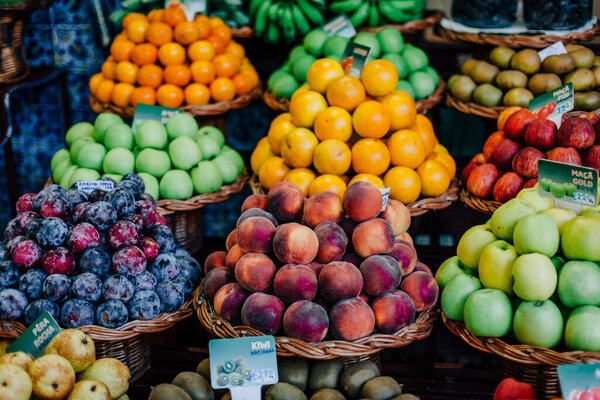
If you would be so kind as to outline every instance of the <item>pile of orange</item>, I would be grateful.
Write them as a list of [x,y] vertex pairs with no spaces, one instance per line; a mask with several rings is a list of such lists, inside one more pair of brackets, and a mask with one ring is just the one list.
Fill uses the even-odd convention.
[[324,58],[313,63],[307,74],[307,85],[299,88],[291,97],[289,112],[281,114],[272,121],[267,136],[260,140],[251,156],[251,166],[261,185],[267,190],[279,181],[290,181],[299,186],[307,197],[326,190],[335,192],[341,197],[349,184],[359,180],[368,181],[378,188],[390,188],[390,197],[407,204],[417,200],[420,196],[435,197],[445,192],[456,172],[455,162],[443,146],[439,144],[430,120],[417,112],[414,100],[406,92],[395,90],[398,79],[397,69],[389,61],[378,59],[366,64],[359,78],[346,74],[342,66],[334,60]]
[[258,74],[245,55],[244,47],[232,39],[231,29],[219,18],[197,15],[194,21],[188,21],[181,8],[171,7],[166,9],[153,10],[147,16],[139,13],[130,13],[122,20],[123,31],[115,37],[110,49],[110,55],[103,64],[100,72],[92,76],[89,82],[90,91],[99,101],[124,107],[141,103],[177,108],[183,105],[203,105],[211,102],[230,101],[253,90],[259,83]]

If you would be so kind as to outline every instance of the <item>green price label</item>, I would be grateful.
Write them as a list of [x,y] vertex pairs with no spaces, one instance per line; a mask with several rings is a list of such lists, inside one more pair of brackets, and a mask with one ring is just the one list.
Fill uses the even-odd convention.
[[600,394],[600,364],[580,364],[560,365],[557,369],[562,395],[565,400],[596,399]]
[[59,326],[52,316],[49,312],[45,312],[32,323],[7,349],[7,353],[16,352],[23,352],[29,354],[33,358],[37,358],[43,355],[46,348],[50,342],[61,330]]
[[573,84],[569,83],[551,91],[543,94],[529,101],[528,107],[530,111],[536,115],[537,117],[549,119],[556,123],[557,127],[560,127],[562,119],[562,115],[574,108],[574,97]]
[[178,109],[145,104],[139,103],[136,107],[132,124],[132,130],[135,134],[137,128],[139,124],[146,120],[155,120],[159,121],[163,124],[165,124],[171,116],[177,114],[182,113],[182,110]]
[[354,37],[357,33],[349,18],[346,15],[342,14],[329,21],[323,25],[323,30],[330,36],[339,36],[350,39]]
[[362,70],[365,64],[370,52],[370,48],[366,46],[352,42],[349,42],[345,49],[341,64],[342,66],[348,74],[353,76],[359,79]]
[[580,206],[594,207],[598,205],[598,172],[596,169],[579,166],[542,159],[538,160],[538,188],[540,195],[552,198],[555,200],[573,204]]

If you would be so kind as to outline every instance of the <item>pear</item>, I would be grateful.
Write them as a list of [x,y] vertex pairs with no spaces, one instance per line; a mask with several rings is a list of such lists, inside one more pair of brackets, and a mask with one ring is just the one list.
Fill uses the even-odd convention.
[[29,369],[29,374],[33,383],[33,392],[37,397],[47,400],[64,399],[70,393],[74,386],[75,382],[75,373],[69,361],[59,355],[53,354],[48,354],[34,360]]
[[32,382],[27,372],[20,367],[12,364],[5,364],[0,367],[0,399],[21,400],[27,400],[30,398],[32,391]]
[[57,354],[63,357],[69,361],[74,369],[75,373],[81,372],[88,368],[95,360],[95,347],[93,341],[88,335],[81,331],[76,329],[68,329],[61,332],[54,337],[46,349],[44,354]]
[[125,394],[129,386],[130,372],[126,365],[114,358],[103,358],[97,360],[87,369],[79,375],[79,380],[97,380],[104,383],[108,388],[112,399],[116,399]]
[[26,353],[22,352],[15,352],[13,353],[7,353],[0,357],[0,364],[11,364],[16,365],[27,371],[33,361],[32,357]]
[[81,380],[76,383],[72,391],[66,400],[109,400],[111,399],[109,390],[105,384],[101,382],[93,380]]
[[4,355],[6,353],[6,349],[9,347],[12,342],[12,341],[4,339],[2,340],[0,340],[0,355]]

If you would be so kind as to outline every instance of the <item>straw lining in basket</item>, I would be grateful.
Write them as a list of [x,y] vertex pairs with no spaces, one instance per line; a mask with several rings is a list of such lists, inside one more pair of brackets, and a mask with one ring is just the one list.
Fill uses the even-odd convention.
[[407,23],[397,25],[393,24],[385,25],[373,28],[365,27],[359,29],[360,32],[367,32],[376,33],[383,29],[388,28],[395,28],[400,32],[404,34],[412,34],[417,33],[425,29],[438,23],[442,20],[444,15],[441,11],[433,10],[425,10],[424,13],[428,15],[423,18],[407,22]]

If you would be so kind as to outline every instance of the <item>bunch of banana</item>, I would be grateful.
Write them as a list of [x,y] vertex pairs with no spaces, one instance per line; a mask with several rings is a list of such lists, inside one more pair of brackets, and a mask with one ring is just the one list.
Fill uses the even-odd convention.
[[209,16],[217,17],[221,19],[229,26],[233,28],[237,28],[249,25],[251,21],[249,16],[243,11],[243,4],[242,0],[211,0],[208,2],[209,10]]
[[249,6],[249,13],[254,22],[254,27],[255,33],[259,36],[263,36],[266,43],[276,43],[282,39],[289,43],[295,40],[297,36],[303,36],[314,26],[321,26],[325,21],[323,14],[326,9],[326,4],[325,0],[251,0]]
[[335,14],[347,14],[355,28],[362,26],[374,27],[387,24],[395,24],[408,22],[422,17],[422,12],[425,6],[425,0],[334,0],[329,7],[330,11]]
[[113,26],[117,31],[120,31],[123,18],[130,13],[139,13],[146,14],[150,11],[154,9],[164,8],[164,0],[120,0],[121,9],[116,10],[109,15],[109,19]]

